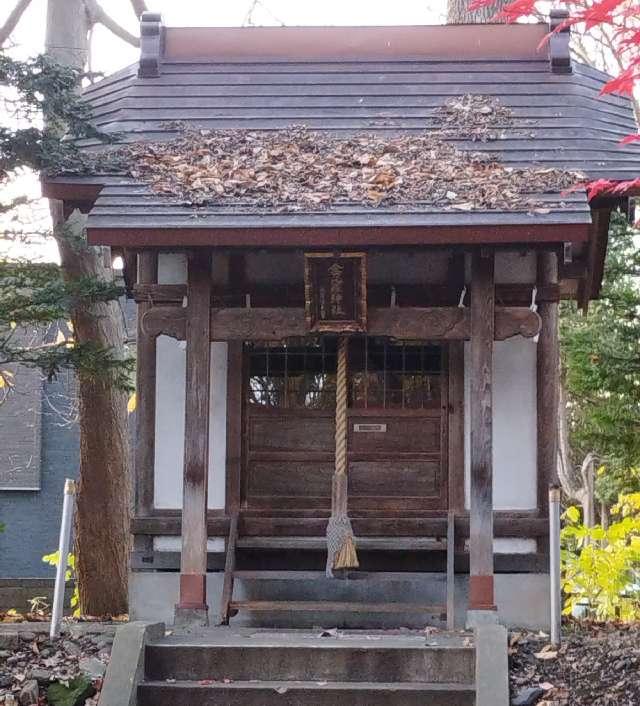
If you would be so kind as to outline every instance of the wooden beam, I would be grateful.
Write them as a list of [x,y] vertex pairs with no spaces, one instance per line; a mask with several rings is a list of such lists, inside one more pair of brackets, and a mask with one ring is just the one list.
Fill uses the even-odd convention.
[[226,458],[226,511],[231,515],[238,514],[240,507],[240,499],[243,437],[242,433],[243,407],[243,346],[242,341],[229,341],[227,359],[227,435]]
[[472,283],[474,294],[471,303],[471,382],[470,409],[471,441],[470,550],[470,571],[469,610],[494,610],[493,561],[493,525],[492,410],[492,382],[494,323],[494,255],[492,251],[485,253],[477,250],[472,253]]
[[[140,515],[152,514],[154,499],[155,424],[156,404],[156,337],[146,334],[142,327],[142,319],[151,306],[147,303],[139,303],[138,308],[137,329],[136,384],[136,441],[134,457],[135,483],[135,503],[136,513]],[[137,256],[138,281],[144,284],[154,284],[157,280],[158,262],[157,253],[153,251],[143,251]]]
[[460,341],[449,342],[448,364],[449,393],[448,448],[449,496],[449,508],[459,513],[464,511],[464,468],[465,464],[464,455],[464,343]]
[[[370,309],[368,313],[368,334],[379,336],[388,336],[400,339],[433,340],[463,340],[471,337],[471,313],[469,308],[449,307],[417,308],[406,307]],[[307,336],[309,332],[303,308],[213,308],[210,315],[210,327],[213,340],[262,340],[277,341],[289,338]],[[534,337],[540,330],[540,316],[526,307],[500,307],[495,309],[495,323],[492,327],[496,340],[505,340],[514,336]],[[141,325],[148,336],[166,335],[181,340],[185,338],[186,314],[182,307],[155,306],[146,311]]]
[[230,616],[230,603],[233,597],[234,581],[236,566],[236,544],[238,536],[238,515],[235,514],[230,517],[230,524],[229,535],[227,539],[225,564],[223,585],[221,597],[220,616],[220,625],[228,625]]
[[[241,255],[229,255],[229,287],[214,286],[212,292],[212,305],[219,305],[221,300],[228,306],[244,306],[245,295],[249,294],[252,306],[257,308],[268,307],[304,307],[304,282],[272,285],[258,285],[244,282]],[[438,307],[457,305],[464,283],[464,269],[459,267],[465,253],[457,252],[450,259],[447,284],[394,285],[400,307]],[[139,284],[132,289],[136,302],[149,302],[157,305],[166,304],[180,305],[186,293],[186,286],[182,284]],[[533,284],[496,284],[496,302],[502,306],[530,306]],[[367,299],[371,308],[380,308],[390,305],[390,285],[369,284],[367,288]],[[538,282],[537,301],[557,301],[561,298],[559,285],[543,285]],[[466,302],[470,301],[472,290],[469,285]]]
[[211,251],[206,250],[201,252],[193,251],[188,254],[188,279],[186,317],[186,382],[184,463],[180,592],[179,604],[176,609],[176,618],[207,622],[206,587],[207,549],[207,497],[209,441],[210,361],[210,338]]
[[[430,517],[380,517],[377,511],[373,516],[360,516],[352,513],[351,519],[356,537],[445,537],[447,520],[445,515]],[[324,537],[329,513],[328,509],[323,517],[257,516],[241,515],[239,521],[239,533],[244,537],[286,536],[291,537]],[[548,520],[539,516],[534,512],[519,513],[499,511],[495,513],[494,536],[505,538],[539,538],[548,536]],[[132,533],[159,536],[181,536],[180,513],[150,517],[137,517],[132,519],[131,526]],[[229,516],[213,516],[210,511],[208,522],[208,533],[210,537],[228,537],[230,523]],[[456,516],[456,538],[467,539],[470,535],[470,518],[466,515]]]
[[[538,506],[544,517],[548,515],[548,489],[550,483],[557,483],[558,417],[559,391],[559,350],[558,327],[558,304],[553,302],[545,302],[538,305],[542,324],[537,346],[537,466],[538,476]],[[555,251],[538,253],[538,278],[541,283],[556,283],[558,278],[558,259]]]
[[[395,227],[370,225],[351,227],[282,227],[224,228],[215,228],[210,225],[194,227],[190,221],[188,228],[182,222],[178,224],[154,223],[148,218],[146,227],[88,227],[87,240],[90,245],[103,245],[146,248],[239,247],[275,249],[288,248],[357,248],[391,246],[464,245],[478,246],[482,244],[505,245],[530,243],[535,246],[541,243],[584,242],[588,240],[588,225],[569,223],[542,224],[534,222],[527,224],[483,224],[430,227],[420,226]],[[47,192],[62,194],[63,190],[53,188]],[[496,217],[489,213],[486,217],[491,220]]]

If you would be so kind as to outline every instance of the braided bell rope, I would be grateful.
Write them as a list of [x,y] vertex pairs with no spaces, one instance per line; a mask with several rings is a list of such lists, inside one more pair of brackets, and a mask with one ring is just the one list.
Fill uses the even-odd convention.
[[347,514],[346,501],[347,445],[348,432],[347,421],[347,360],[348,338],[344,336],[339,339],[337,355],[335,442],[335,468],[333,490],[332,513],[327,526],[327,556],[326,573],[328,577],[333,577],[333,568],[358,568],[358,562],[351,523]]
[[338,475],[346,474],[347,470],[347,350],[348,338],[344,336],[339,339],[337,358],[336,401],[335,446],[335,473]]

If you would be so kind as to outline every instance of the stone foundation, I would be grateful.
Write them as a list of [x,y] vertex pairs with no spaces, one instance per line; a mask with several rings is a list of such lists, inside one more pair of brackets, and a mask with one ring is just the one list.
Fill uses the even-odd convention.
[[[281,578],[236,579],[234,600],[320,600],[376,602],[399,602],[442,603],[445,590],[445,575],[440,573],[407,573],[379,574],[347,580],[329,579],[320,574],[311,578],[306,571],[306,577],[293,579],[296,572],[280,572]],[[499,621],[505,626],[549,630],[549,575],[530,574],[495,574],[495,590]],[[284,628],[321,626],[357,629],[361,628],[424,627],[426,622],[441,625],[435,617],[427,622],[423,616],[412,614],[385,615],[342,613],[280,613],[242,613],[232,619],[232,625],[243,626]],[[147,572],[135,571],[130,574],[130,620],[159,621],[173,623],[174,606],[178,602],[179,572]],[[207,575],[207,587],[210,621],[216,624],[224,573],[214,572]],[[457,575],[456,580],[456,627],[464,628],[468,595],[468,575]]]

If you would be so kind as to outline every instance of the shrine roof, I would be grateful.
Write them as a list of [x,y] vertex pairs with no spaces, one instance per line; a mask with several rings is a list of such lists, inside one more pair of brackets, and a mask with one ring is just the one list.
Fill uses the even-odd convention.
[[[564,56],[565,36],[538,47],[548,31],[547,25],[338,28],[158,28],[143,32],[142,61],[85,89],[98,128],[113,135],[124,149],[140,155],[140,145],[181,140],[180,136],[245,131],[263,135],[301,128],[335,141],[365,134],[379,140],[434,134],[454,147],[457,153],[481,153],[507,170],[556,170],[580,174],[583,179],[629,180],[640,176],[640,150],[637,145],[620,145],[621,138],[637,130],[631,101],[616,95],[599,95],[608,76]],[[407,236],[394,242],[441,242],[449,232],[449,242],[472,242],[474,228],[493,229],[495,242],[587,240],[592,214],[583,188],[569,194],[561,186],[542,189],[533,178],[530,195],[513,203],[457,205],[455,199],[404,198],[402,190],[377,202],[357,200],[280,207],[274,200],[207,198],[188,202],[183,193],[173,193],[135,170],[104,169],[87,176],[66,175],[45,180],[45,195],[92,203],[88,220],[89,240],[112,245],[261,244],[259,229],[282,245],[296,245],[304,233],[315,233],[313,244],[365,243],[366,237],[391,228]],[[476,122],[457,121],[456,111],[496,113],[488,129],[477,130]],[[98,142],[84,141],[88,151],[105,149]],[[317,235],[318,230],[340,230],[342,235]]]

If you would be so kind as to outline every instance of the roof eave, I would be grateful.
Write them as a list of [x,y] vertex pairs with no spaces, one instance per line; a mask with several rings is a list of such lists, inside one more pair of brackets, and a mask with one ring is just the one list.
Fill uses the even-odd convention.
[[203,228],[193,227],[171,228],[105,228],[88,225],[87,238],[90,245],[105,245],[132,248],[207,247],[241,247],[284,248],[301,247],[306,248],[447,245],[474,245],[535,244],[588,241],[591,225],[585,222],[571,224],[563,223],[507,225],[473,225],[393,227],[385,226],[326,228]]

